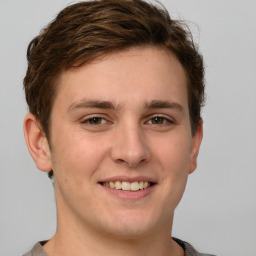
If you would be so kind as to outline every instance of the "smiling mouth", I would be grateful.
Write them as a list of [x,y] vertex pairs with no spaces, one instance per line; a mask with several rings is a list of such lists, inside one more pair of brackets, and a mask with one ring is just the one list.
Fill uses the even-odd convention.
[[152,186],[153,184],[152,182],[144,181],[136,181],[132,182],[122,181],[112,181],[108,182],[101,182],[100,184],[105,187],[107,187],[118,190],[129,191],[137,191],[146,189]]

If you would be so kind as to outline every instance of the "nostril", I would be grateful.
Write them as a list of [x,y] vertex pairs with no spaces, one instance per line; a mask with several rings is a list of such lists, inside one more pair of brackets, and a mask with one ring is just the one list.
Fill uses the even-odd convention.
[[116,159],[116,162],[122,164],[120,163],[125,163],[127,162],[122,159]]
[[124,164],[131,168],[135,168],[136,167],[142,163],[143,163],[147,160],[143,159],[136,159],[128,160],[130,159],[125,160],[121,159],[118,159],[114,161],[119,164]]

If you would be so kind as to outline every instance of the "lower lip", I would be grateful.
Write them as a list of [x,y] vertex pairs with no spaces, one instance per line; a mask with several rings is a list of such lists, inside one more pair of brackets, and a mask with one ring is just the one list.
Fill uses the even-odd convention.
[[121,199],[126,200],[139,200],[144,198],[148,196],[154,189],[156,185],[153,185],[145,189],[140,190],[136,191],[128,191],[115,189],[101,185],[101,187],[113,195]]

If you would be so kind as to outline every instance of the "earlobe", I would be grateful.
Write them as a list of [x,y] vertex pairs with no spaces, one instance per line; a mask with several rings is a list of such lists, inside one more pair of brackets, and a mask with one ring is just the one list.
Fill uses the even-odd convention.
[[39,170],[46,172],[52,170],[51,158],[51,154],[48,142],[44,132],[42,130],[40,125],[33,114],[29,113],[25,116],[24,123],[24,134],[27,147],[31,156],[35,162],[36,165]]
[[201,120],[200,123],[197,128],[196,132],[192,139],[192,143],[190,155],[190,163],[189,174],[190,174],[195,171],[195,170],[197,167],[197,159],[199,152],[199,151],[203,136],[203,123]]

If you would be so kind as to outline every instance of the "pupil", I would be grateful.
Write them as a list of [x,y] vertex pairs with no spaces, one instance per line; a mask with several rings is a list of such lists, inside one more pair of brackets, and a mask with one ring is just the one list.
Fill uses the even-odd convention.
[[155,117],[154,119],[154,123],[158,124],[161,123],[162,123],[162,118],[160,117]]
[[93,124],[99,124],[101,120],[100,118],[94,117],[96,118],[92,118],[90,123]]

